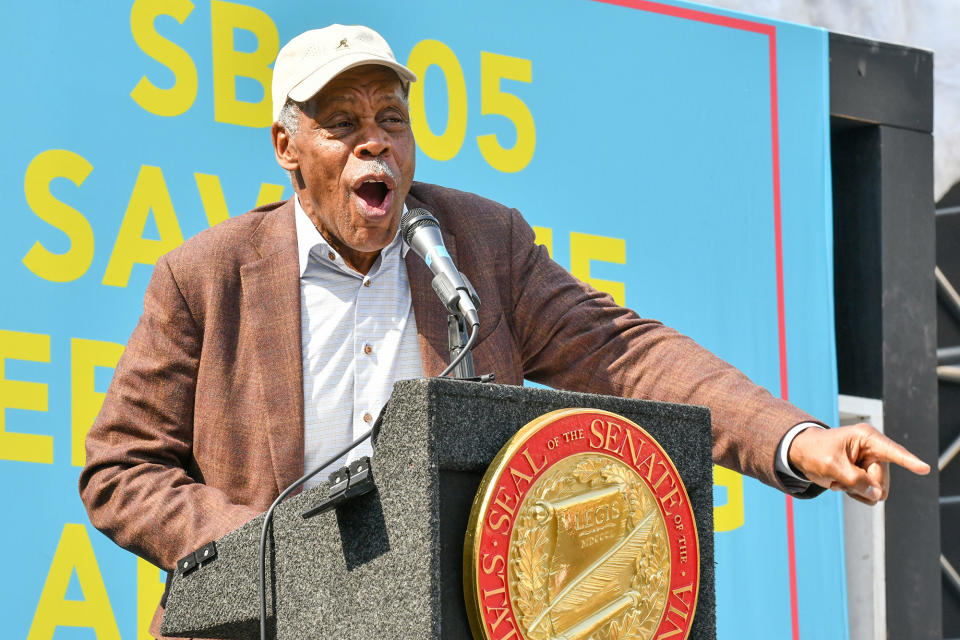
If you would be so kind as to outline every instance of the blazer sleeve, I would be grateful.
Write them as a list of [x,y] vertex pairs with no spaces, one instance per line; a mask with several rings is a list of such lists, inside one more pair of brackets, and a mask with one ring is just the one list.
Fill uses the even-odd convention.
[[824,490],[813,483],[803,489],[776,473],[775,458],[778,444],[789,429],[799,423],[816,419],[751,382],[745,375],[687,337],[657,321],[640,317],[635,311],[618,306],[611,297],[574,278],[550,258],[544,246],[535,245],[533,231],[518,212],[513,212],[511,226],[511,271],[514,338],[520,350],[525,377],[559,388],[705,406],[711,410],[714,443],[712,454],[716,463],[749,475],[779,489],[805,498],[817,495]]
[[121,546],[165,569],[172,569],[180,557],[236,528],[258,514],[252,508],[231,502],[224,492],[201,483],[189,472],[192,456],[193,410],[202,334],[189,309],[165,258],[159,259],[145,295],[144,310],[119,363],[100,412],[86,439],[86,462],[79,479],[80,494],[93,525]]

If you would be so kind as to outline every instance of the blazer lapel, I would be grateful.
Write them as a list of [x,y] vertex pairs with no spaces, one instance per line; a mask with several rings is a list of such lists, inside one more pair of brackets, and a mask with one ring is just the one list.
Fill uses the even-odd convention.
[[242,317],[249,326],[248,334],[255,343],[253,355],[262,389],[263,412],[259,418],[266,427],[274,478],[279,493],[302,475],[304,454],[303,428],[303,390],[300,311],[299,268],[292,200],[266,216],[250,240],[261,257],[241,266],[242,300]]
[[[433,290],[431,284],[434,276],[420,256],[410,249],[405,257],[405,261],[418,333],[418,337],[425,376],[436,376],[446,367],[449,361],[447,330],[447,311]],[[457,265],[456,237],[441,225],[441,234],[450,257]],[[408,195],[405,202],[409,210],[419,207],[430,209],[412,195]]]

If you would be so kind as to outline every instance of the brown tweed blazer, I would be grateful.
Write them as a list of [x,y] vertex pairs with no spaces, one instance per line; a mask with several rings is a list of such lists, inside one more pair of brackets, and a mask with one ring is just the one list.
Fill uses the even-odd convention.
[[[267,508],[280,491],[303,474],[303,419],[299,271],[292,200],[265,206],[202,232],[159,260],[145,296],[144,311],[119,364],[100,413],[87,438],[87,463],[80,476],[80,491],[92,523],[121,546],[168,570],[189,552],[239,526]],[[428,209],[439,219],[450,255],[479,291],[481,328],[474,356],[478,372],[495,372],[498,383],[521,384],[524,377],[564,389],[703,405],[713,410],[714,460],[784,490],[773,465],[777,445],[789,427],[812,418],[751,383],[743,374],[675,331],[614,304],[611,298],[576,280],[550,259],[518,212],[478,196],[415,182],[406,205]],[[413,251],[406,258],[425,374],[437,375],[446,363],[446,312],[429,286],[433,276]]]

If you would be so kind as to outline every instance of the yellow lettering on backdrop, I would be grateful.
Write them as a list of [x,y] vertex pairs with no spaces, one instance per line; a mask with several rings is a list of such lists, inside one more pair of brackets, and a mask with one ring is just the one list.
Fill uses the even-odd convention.
[[268,183],[261,183],[256,202],[256,207],[257,207],[279,201],[283,199],[284,186]]
[[[194,173],[195,179],[209,226],[213,226],[231,217],[226,202],[219,177],[215,175],[198,173]],[[259,190],[256,203],[257,207],[282,199],[284,187],[280,185],[262,183]]]
[[714,464],[714,484],[726,487],[727,499],[724,505],[714,507],[714,528],[717,532],[734,530],[744,525],[743,476],[739,473]]
[[[456,156],[462,145],[466,134],[467,122],[467,96],[465,80],[462,68],[454,52],[445,44],[436,40],[423,40],[414,46],[408,58],[407,65],[418,77],[419,81],[411,84],[409,97],[411,124],[418,148],[427,156],[438,161],[446,161]],[[446,82],[448,111],[445,130],[440,134],[435,134],[427,121],[424,89],[427,71],[431,65],[437,65],[443,73]]]
[[[78,524],[66,523],[50,567],[28,635],[26,640],[51,640],[58,626],[93,627],[97,640],[120,640],[120,635],[94,553],[85,526]],[[74,569],[85,599],[77,601],[65,599],[70,579]]]
[[495,114],[504,116],[512,122],[516,130],[516,141],[512,147],[504,148],[499,142],[495,133],[478,136],[477,140],[480,151],[488,163],[494,168],[503,172],[519,172],[527,166],[534,155],[536,136],[534,119],[527,105],[518,96],[502,91],[500,81],[504,79],[528,83],[532,82],[532,64],[529,60],[481,51],[481,115]]
[[85,462],[85,438],[103,403],[105,393],[95,391],[95,375],[96,367],[116,367],[124,349],[123,345],[111,342],[71,338],[71,428],[72,434],[71,461],[74,466],[83,466]]
[[94,234],[90,224],[83,214],[55,198],[50,191],[50,184],[53,179],[63,176],[79,187],[94,168],[86,159],[75,153],[60,149],[52,149],[41,153],[33,159],[26,170],[24,187],[27,204],[38,217],[65,233],[70,240],[70,250],[61,254],[51,252],[37,241],[22,259],[24,265],[37,276],[53,282],[68,282],[80,278],[90,268],[94,255]]
[[[269,126],[272,122],[271,67],[279,50],[279,35],[275,24],[267,14],[256,8],[219,0],[213,0],[211,4],[212,52],[215,114],[215,121],[251,127]],[[264,91],[262,99],[255,103],[238,100],[236,96],[236,77],[250,78],[258,82]],[[234,46],[234,29],[243,29],[257,36],[257,48],[252,52],[237,51]]]
[[540,244],[545,246],[550,256],[553,257],[553,231],[551,228],[535,226],[532,227],[535,234],[535,243]]
[[153,640],[153,636],[149,634],[149,627],[163,593],[165,585],[165,573],[149,562],[138,557],[137,562],[137,640]]
[[[183,237],[162,172],[158,166],[142,166],[121,224],[117,238],[103,278],[103,285],[123,287],[127,286],[133,265],[137,263],[152,265],[162,255],[183,243]],[[160,240],[144,239],[143,233],[148,217],[152,210],[160,236]]]
[[174,85],[167,89],[162,89],[153,84],[146,76],[142,76],[130,94],[131,98],[145,110],[156,115],[170,117],[181,115],[191,108],[196,98],[198,87],[198,77],[194,62],[185,50],[162,36],[155,30],[155,19],[162,15],[170,16],[182,24],[195,7],[190,0],[136,0],[131,8],[130,25],[134,40],[144,53],[170,69],[174,76]]
[[625,286],[623,282],[604,280],[590,277],[590,261],[601,261],[622,264],[626,264],[626,244],[624,239],[607,237],[575,232],[570,232],[571,274],[599,290],[610,294],[618,305],[625,305]]
[[48,410],[48,385],[44,383],[8,380],[5,373],[7,359],[11,359],[50,363],[50,335],[0,330],[0,459],[47,464],[53,464],[53,437],[48,435],[26,434],[6,431],[6,409],[18,409],[44,412]]

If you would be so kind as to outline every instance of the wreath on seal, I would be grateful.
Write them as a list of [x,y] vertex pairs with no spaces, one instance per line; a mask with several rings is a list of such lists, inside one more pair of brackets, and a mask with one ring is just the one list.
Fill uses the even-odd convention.
[[[578,463],[570,474],[560,474],[533,489],[517,519],[515,531],[521,532],[511,547],[510,564],[513,592],[512,605],[526,640],[548,640],[555,634],[549,617],[534,630],[529,629],[548,606],[549,554],[547,531],[549,523],[539,502],[549,495],[556,501],[589,487],[618,485],[628,504],[629,527],[636,526],[650,510],[658,508],[651,493],[629,468],[603,458],[591,457]],[[611,620],[590,636],[589,640],[615,640],[652,637],[665,606],[670,575],[670,553],[663,522],[658,517],[645,544],[635,560],[631,589],[639,593],[639,604]]]

